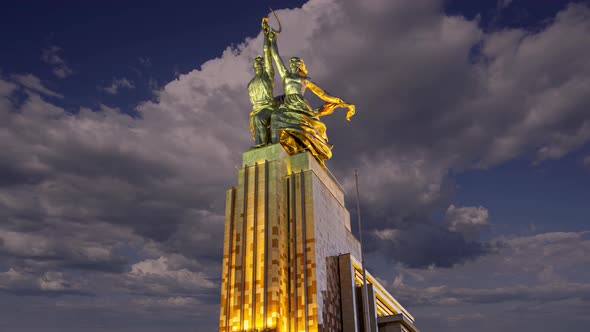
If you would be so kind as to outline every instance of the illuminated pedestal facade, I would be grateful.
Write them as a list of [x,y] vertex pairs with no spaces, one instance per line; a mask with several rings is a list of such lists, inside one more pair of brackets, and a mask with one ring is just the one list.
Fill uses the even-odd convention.
[[[363,331],[362,324],[363,315],[358,294],[362,280],[359,243],[351,232],[349,214],[344,205],[344,193],[338,182],[307,153],[289,156],[279,144],[244,152],[243,164],[238,173],[238,186],[227,190],[220,316],[220,332],[241,331],[311,332],[322,331],[337,331],[352,332]],[[407,331],[414,331],[412,316],[368,273],[369,289],[369,319],[372,323],[371,331],[377,331],[377,327],[394,331],[391,315],[400,314],[405,320],[394,320]],[[391,316],[387,322],[377,321],[386,316]]]

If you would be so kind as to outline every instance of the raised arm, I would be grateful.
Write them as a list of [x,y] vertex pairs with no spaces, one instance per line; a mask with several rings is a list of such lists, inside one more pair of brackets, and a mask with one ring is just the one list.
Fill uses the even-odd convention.
[[286,77],[287,73],[287,69],[284,64],[282,60],[278,51],[278,49],[276,41],[276,34],[274,31],[270,31],[268,36],[269,42],[271,45],[271,53],[276,67],[279,72],[280,76],[284,79]]
[[265,72],[269,77],[271,81],[274,80],[274,68],[272,62],[272,54],[270,42],[267,37],[266,39],[265,37],[263,49],[264,69]]
[[344,103],[345,102],[341,99],[337,97],[332,96],[328,94],[322,89],[310,80],[308,80],[307,83],[307,88],[308,88],[321,99],[327,102],[338,104]]
[[268,18],[264,17],[262,21],[262,30],[264,34],[263,52],[264,70],[269,77],[271,81],[274,80],[274,68],[272,63],[271,44],[268,35],[271,31],[271,30],[268,24]]
[[355,113],[356,108],[355,105],[346,103],[340,98],[332,96],[328,94],[322,89],[314,83],[308,79],[306,86],[315,94],[320,98],[326,102],[323,106],[317,109],[317,116],[320,117],[327,115],[332,114],[336,108],[343,108],[348,109],[346,116],[346,120],[350,121],[351,118]]

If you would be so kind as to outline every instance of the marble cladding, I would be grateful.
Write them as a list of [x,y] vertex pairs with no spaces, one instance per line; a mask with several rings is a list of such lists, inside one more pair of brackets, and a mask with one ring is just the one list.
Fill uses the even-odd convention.
[[315,248],[317,285],[319,292],[317,293],[318,313],[321,322],[323,303],[323,295],[321,291],[328,289],[326,263],[327,258],[331,256],[338,256],[342,254],[349,253],[356,258],[360,259],[360,244],[350,230],[350,215],[343,203],[343,194],[341,199],[334,194],[334,184],[328,176],[320,176],[314,169],[306,171],[310,184],[306,188],[307,192],[306,195],[311,198],[312,208]]

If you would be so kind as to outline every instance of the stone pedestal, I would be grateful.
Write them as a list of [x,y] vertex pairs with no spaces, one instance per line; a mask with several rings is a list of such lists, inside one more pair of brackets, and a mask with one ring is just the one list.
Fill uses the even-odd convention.
[[[231,331],[275,329],[279,331],[319,331],[324,325],[324,317],[334,324],[340,323],[340,308],[333,308],[335,303],[324,303],[325,297],[332,302],[339,298],[333,292],[339,290],[337,283],[338,270],[337,265],[332,264],[332,271],[327,271],[327,258],[350,252],[358,258],[360,254],[360,246],[350,231],[350,216],[344,205],[344,191],[328,171],[323,169],[309,153],[289,156],[279,144],[244,152],[242,168],[238,171],[238,186],[227,191],[220,324],[220,331]],[[328,281],[334,282],[331,289]]]
[[[324,331],[358,331],[358,314],[355,303],[354,289],[358,283],[356,266],[360,257],[360,245],[351,232],[349,213],[344,205],[344,191],[328,170],[322,168],[310,153],[305,153],[289,156],[279,144],[244,152],[242,166],[238,172],[238,185],[227,191],[220,316],[220,332],[241,331],[313,332]],[[390,300],[380,302],[391,314],[400,311]]]

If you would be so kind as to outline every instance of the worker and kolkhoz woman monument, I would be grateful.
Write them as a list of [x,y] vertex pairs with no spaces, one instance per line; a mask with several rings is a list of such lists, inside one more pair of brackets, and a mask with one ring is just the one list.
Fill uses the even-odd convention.
[[[295,57],[290,58],[288,68],[280,56],[277,44],[277,37],[281,30],[279,20],[279,30],[274,30],[269,25],[267,17],[262,19],[262,29],[264,36],[263,56],[258,56],[254,59],[253,64],[255,75],[248,85],[248,90],[253,109],[250,115],[250,127],[255,143],[254,148],[259,148],[267,145],[280,143],[287,153],[291,155],[305,151],[309,151],[324,168],[324,161],[332,157],[332,145],[328,142],[325,124],[321,121],[320,117],[333,113],[336,108],[343,108],[348,109],[345,119],[349,120],[355,114],[355,106],[327,93],[310,79],[304,62],[301,58]],[[308,88],[321,99],[325,102],[321,107],[314,109],[304,97],[304,93]],[[276,98],[273,93],[274,87],[274,74],[275,66],[281,78],[285,94]]]

